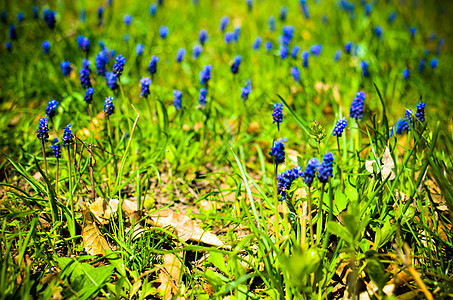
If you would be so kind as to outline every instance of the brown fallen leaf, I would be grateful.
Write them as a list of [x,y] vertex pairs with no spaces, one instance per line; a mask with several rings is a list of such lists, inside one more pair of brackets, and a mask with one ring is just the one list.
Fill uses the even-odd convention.
[[[382,165],[380,167],[380,171],[382,175],[382,179],[386,179],[390,174],[389,180],[394,180],[395,176],[395,174],[393,171],[394,167],[395,169],[395,164],[388,147],[386,147],[382,156],[381,161]],[[373,173],[373,164],[377,162],[374,160],[367,160],[365,164],[366,170],[371,173]]]
[[157,281],[161,283],[157,288],[157,292],[163,292],[164,296],[163,299],[172,299],[172,296],[178,294],[179,290],[179,283],[181,275],[181,269],[182,265],[178,257],[172,253],[168,253],[163,255],[163,265],[158,275],[158,279]]
[[90,211],[84,206],[82,209],[83,220],[82,235],[84,248],[86,252],[90,255],[105,255],[106,250],[112,250],[106,240],[102,235],[99,230],[91,215]]
[[224,245],[222,241],[215,235],[209,232],[210,231],[205,231],[190,218],[182,214],[173,212],[169,209],[165,209],[156,212],[150,215],[147,220],[151,225],[157,226],[163,228],[169,226],[174,228],[176,234],[183,242],[190,240],[190,241],[201,242],[213,246],[220,247]]
[[117,212],[118,208],[119,201],[116,199],[110,199],[108,202],[107,200],[100,197],[96,200],[96,201],[88,205],[88,206],[90,210],[96,218],[101,224],[108,224],[109,222],[110,217]]
[[136,201],[128,200],[124,199],[126,200],[123,200],[122,207],[123,211],[128,215],[132,214],[137,211],[137,203]]

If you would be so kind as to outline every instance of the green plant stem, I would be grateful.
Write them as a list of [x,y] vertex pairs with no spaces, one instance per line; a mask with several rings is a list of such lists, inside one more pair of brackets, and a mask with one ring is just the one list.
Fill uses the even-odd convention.
[[126,102],[124,94],[122,87],[121,81],[119,78],[119,86],[123,102],[125,103],[126,107],[126,117],[128,125],[129,131],[133,128],[132,127],[129,116],[130,115],[129,110],[129,105],[131,104],[129,99],[128,97]]
[[337,135],[337,147],[339,155],[340,161],[340,174],[341,190],[343,193],[344,189],[343,168],[343,159],[341,150],[340,145],[339,138]]
[[58,188],[59,172],[59,160],[60,159],[56,158],[56,169],[55,186],[55,195],[57,198],[58,194]]
[[48,167],[46,158],[45,147],[44,141],[45,140],[41,139],[42,151],[44,162],[45,171],[47,178],[48,176]]
[[278,199],[277,180],[278,165],[279,164],[275,163],[274,176],[274,197],[275,215],[274,220],[275,240],[275,244],[277,249],[279,248],[278,243],[279,245],[279,213],[278,209],[279,203]]
[[309,187],[308,192],[308,218],[309,224],[310,236],[311,246],[314,246],[314,237],[312,219],[312,198],[311,187]]
[[[68,162],[69,176],[68,181],[69,179],[69,199],[71,212],[72,232],[70,232],[72,238],[76,237],[75,236],[75,216],[73,198],[72,192],[73,187],[72,182],[72,172],[71,157],[71,153],[70,146],[67,146],[68,156]],[[73,238],[72,241],[73,247],[75,247],[75,241]]]
[[323,216],[322,209],[324,192],[326,183],[322,183],[321,192],[319,199],[318,212],[317,229],[316,240],[316,244],[318,244],[319,245],[321,237],[322,226]]

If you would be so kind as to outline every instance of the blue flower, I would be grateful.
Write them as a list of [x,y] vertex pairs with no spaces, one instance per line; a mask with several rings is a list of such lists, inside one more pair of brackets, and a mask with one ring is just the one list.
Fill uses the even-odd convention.
[[318,44],[314,45],[310,47],[310,51],[313,55],[318,56],[319,56],[322,50],[322,46],[321,44]]
[[202,88],[200,89],[199,98],[199,105],[204,108],[206,103],[207,90],[206,88]]
[[425,59],[421,59],[418,66],[418,70],[421,72],[423,72],[425,67],[426,61]]
[[301,9],[303,14],[306,19],[309,19],[310,17],[309,12],[309,8],[307,4],[306,5],[306,0],[302,0],[298,1],[300,2]]
[[272,114],[273,118],[273,123],[281,124],[283,121],[283,103],[275,103],[274,106],[274,110]]
[[366,97],[365,93],[363,91],[359,91],[356,95],[352,103],[351,102],[350,113],[350,117],[355,119],[357,120],[361,120],[363,113],[364,101]]
[[285,45],[281,45],[280,50],[280,55],[281,59],[286,59],[288,55],[288,49]]
[[389,24],[393,23],[397,16],[397,14],[394,10],[393,12],[391,12],[387,20],[387,21]]
[[296,45],[292,48],[291,52],[291,56],[293,59],[297,59],[299,51],[300,51],[300,47],[297,45]]
[[289,25],[285,26],[282,29],[281,43],[286,46],[290,44],[291,41],[294,34],[294,26],[287,26]]
[[333,61],[338,62],[341,57],[342,53],[342,51],[343,50],[339,49],[335,52],[334,59],[335,60]]
[[303,62],[303,66],[304,68],[308,68],[309,64],[309,52],[305,50],[302,53],[301,57],[302,57]]
[[262,41],[261,37],[258,36],[258,38],[257,36],[252,46],[252,49],[257,50],[260,48]]
[[61,72],[62,72],[64,76],[68,77],[69,76],[71,71],[70,63],[69,61],[66,61],[62,62],[60,66],[61,68]]
[[156,73],[157,69],[157,62],[159,61],[159,57],[153,55],[151,58],[148,68],[148,72],[152,75],[154,75]]
[[248,83],[243,87],[241,89],[241,99],[242,97],[243,101],[246,101],[247,100],[249,95],[252,91],[251,85],[252,84]]
[[436,68],[438,64],[438,60],[437,58],[433,58],[430,62],[430,65],[432,69],[435,69]]
[[72,125],[70,124],[65,127],[63,135],[63,145],[64,147],[68,147],[74,143],[74,136],[70,128]]
[[43,11],[44,20],[50,29],[54,29],[55,28],[56,20],[55,16],[56,14],[55,12],[49,9],[47,9]]
[[79,49],[80,49],[87,54],[90,48],[90,41],[87,37],[80,35],[77,37],[77,41]]
[[222,18],[220,22],[220,31],[223,32],[225,31],[226,27],[229,23],[229,18],[226,16],[222,17]]
[[299,69],[295,66],[294,65],[291,69],[291,74],[293,78],[296,82],[299,82],[300,80],[300,73]]
[[17,40],[17,34],[15,25],[10,25],[9,30],[9,38],[12,40]]
[[208,37],[207,32],[207,30],[206,29],[202,29],[199,34],[199,41],[201,45],[204,45]]
[[415,117],[421,121],[419,122],[424,122],[425,120],[425,103],[419,102],[416,106],[417,110],[415,114]]
[[92,87],[89,87],[86,91],[84,99],[87,104],[90,104],[91,103],[93,98],[94,90]]
[[197,59],[200,55],[203,49],[201,45],[195,45],[193,49],[193,53],[192,56],[194,59]]
[[[406,125],[404,120],[401,119],[403,118],[399,118],[399,119],[396,123],[394,127],[395,127],[395,130],[398,135],[403,133],[405,129]],[[393,129],[392,130],[393,132]]]
[[229,44],[233,41],[234,37],[234,33],[232,32],[225,32],[224,39],[225,43]]
[[22,12],[18,12],[17,15],[17,20],[20,26],[23,22],[24,20],[24,13]]
[[332,153],[328,152],[324,155],[324,158],[320,165],[318,169],[318,178],[322,183],[326,183],[328,180],[328,178],[333,176],[333,164],[334,158]]
[[274,157],[275,164],[278,164],[276,165],[283,163],[285,160],[285,154],[284,149],[285,151],[284,143],[288,141],[287,137],[274,142],[274,144],[272,147],[270,153],[269,151],[270,156]]
[[203,69],[202,70],[199,74],[200,82],[202,84],[207,84],[211,78],[212,65],[205,65]]
[[409,78],[410,73],[409,69],[405,68],[407,69],[404,69],[402,75],[403,73],[403,79],[406,80]]
[[150,4],[149,8],[149,12],[150,16],[154,16],[156,13],[157,9],[157,5],[155,3],[151,3],[153,4]]
[[231,71],[233,74],[237,74],[238,73],[240,64],[242,59],[240,55],[239,55],[235,57],[233,63],[231,65]]
[[179,64],[182,61],[185,55],[186,51],[184,48],[180,48],[177,53],[176,58],[176,60]]
[[49,54],[50,48],[50,42],[48,41],[44,41],[42,44],[42,52],[45,54]]
[[368,16],[369,16],[372,10],[372,5],[368,3],[365,5],[365,15]]
[[110,97],[106,97],[104,104],[104,113],[107,118],[114,113],[115,109],[115,108],[113,104],[114,97],[108,96]]
[[95,61],[96,71],[98,75],[103,75],[104,77],[107,71],[106,68],[107,61],[107,58],[104,51],[102,49],[95,57]]
[[11,52],[12,50],[12,43],[8,41],[7,43],[6,41],[5,47],[8,52]]
[[234,28],[233,37],[234,42],[238,42],[239,37],[240,35],[241,27],[239,26],[237,26]]
[[275,22],[275,18],[272,16],[271,15],[268,19],[268,26],[270,31],[275,31],[276,29]]
[[55,100],[50,100],[52,101],[49,101],[47,106],[45,110],[48,117],[49,118],[51,119],[55,116],[56,110],[59,104],[60,103]]
[[369,68],[368,70],[369,65],[367,61],[362,60],[360,63],[360,64],[362,71],[362,75],[365,77],[369,77]]
[[150,94],[150,90],[149,89],[152,82],[150,78],[148,77],[144,77],[140,80],[141,86],[141,97],[145,97],[145,98]]
[[252,0],[246,0],[247,6],[248,6],[248,10],[251,11],[253,7],[253,3]]
[[412,25],[409,29],[410,34],[412,38],[415,36],[417,30],[416,27],[413,26]]
[[410,125],[413,125],[412,115],[412,111],[410,109],[406,109],[406,112],[404,118],[404,123],[403,130],[408,131],[410,131]]
[[[32,7],[33,17],[34,19],[38,19],[39,17],[39,7],[36,5]],[[5,13],[7,12],[2,12],[2,21],[3,19],[3,13],[7,14]],[[6,14],[5,17],[6,19]]]
[[144,49],[144,45],[140,43],[141,44],[137,44],[135,49],[136,51],[137,56],[140,56],[138,57],[142,56]]
[[277,189],[278,194],[282,197],[278,200],[285,201],[287,201],[286,200],[288,196],[288,192],[290,191],[292,183],[298,178],[302,176],[303,176],[303,172],[302,172],[300,167],[298,166],[297,166],[292,169],[288,170],[287,171],[277,175],[278,184]]
[[118,79],[117,75],[113,72],[107,72],[107,73],[106,77],[108,85],[111,90],[114,90],[118,88],[118,85],[117,81]]
[[304,172],[302,176],[303,179],[305,184],[310,188],[314,180],[316,172],[319,166],[319,160],[315,158],[313,158],[309,160]]
[[122,74],[124,67],[124,66],[126,62],[126,58],[120,54],[116,56],[114,65],[113,66],[113,71],[118,77],[119,78]]
[[282,6],[280,10],[280,19],[281,21],[285,21],[287,17],[287,15],[288,7],[286,6]]
[[91,87],[90,73],[90,69],[89,67],[90,63],[88,60],[84,59],[83,60],[83,65],[80,71],[80,80],[82,88],[86,89],[87,88]]
[[272,50],[273,46],[271,41],[266,41],[265,44],[265,48],[268,53]]
[[130,25],[132,21],[132,16],[128,14],[126,14],[123,19],[126,26],[130,26]]
[[381,26],[377,26],[374,28],[374,32],[376,36],[380,39],[382,37],[383,29]]
[[159,30],[159,34],[162,39],[165,39],[168,35],[169,31],[167,27],[164,25],[162,25]]
[[182,102],[181,98],[182,96],[182,92],[178,90],[174,90],[173,93],[174,97],[173,104],[176,110],[182,109]]
[[51,148],[54,155],[56,159],[57,159],[61,157],[61,145],[57,143],[59,142],[58,138],[55,138],[53,141],[51,146],[49,147]]
[[351,54],[351,51],[353,43],[351,42],[347,42],[344,47],[345,53],[350,54]]
[[103,6],[99,6],[97,11],[98,21],[98,26],[102,26],[103,24],[103,20],[104,8]]
[[43,141],[43,142],[47,142],[49,137],[48,131],[49,131],[47,118],[41,118],[39,121],[39,123],[37,131],[37,138]]
[[343,132],[347,125],[347,121],[345,117],[344,117],[340,119],[339,119],[334,127],[332,135],[335,136],[341,137]]

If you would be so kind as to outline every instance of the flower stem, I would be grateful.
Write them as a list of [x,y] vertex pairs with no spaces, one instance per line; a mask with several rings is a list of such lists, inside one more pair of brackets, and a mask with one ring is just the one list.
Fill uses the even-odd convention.
[[[72,238],[76,237],[75,236],[75,216],[73,198],[72,191],[73,193],[72,176],[71,153],[70,146],[67,146],[68,156],[69,181],[69,195],[71,214],[71,219],[72,225],[70,228],[70,233]],[[73,249],[75,246],[75,241],[76,240],[72,239]]]
[[337,135],[337,147],[340,159],[340,174],[341,190],[343,193],[344,189],[343,172],[343,159],[340,146],[339,138]]
[[313,232],[312,215],[312,200],[311,191],[311,187],[309,187],[308,194],[308,218],[309,224],[310,236],[311,246],[314,246],[314,236]]
[[317,228],[316,239],[316,244],[318,244],[320,243],[322,227],[323,220],[323,216],[322,209],[324,192],[326,183],[322,183],[321,192],[319,199],[318,212]]
[[274,221],[275,221],[274,225],[275,235],[275,245],[278,250],[279,238],[279,213],[278,209],[279,205],[278,196],[277,183],[277,179],[278,165],[279,164],[275,163],[274,176],[274,196],[275,214]]

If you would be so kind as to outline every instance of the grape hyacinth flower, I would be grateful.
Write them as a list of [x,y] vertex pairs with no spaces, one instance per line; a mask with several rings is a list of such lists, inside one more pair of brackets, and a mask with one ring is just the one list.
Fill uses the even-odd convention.
[[108,72],[106,76],[107,81],[108,85],[111,90],[114,90],[118,88],[118,82],[117,84],[118,79],[117,75],[113,72]]
[[305,50],[302,53],[301,57],[302,57],[303,62],[303,66],[304,68],[308,68],[309,64],[309,52]]
[[151,75],[152,76],[156,73],[157,69],[157,62],[159,61],[159,57],[153,55],[151,58],[148,68],[148,71]]
[[338,62],[341,57],[342,53],[342,50],[338,49],[335,53],[334,57],[334,61],[337,62]]
[[288,49],[285,45],[281,45],[280,50],[280,55],[281,59],[286,59],[288,55]]
[[351,104],[350,111],[350,117],[356,119],[356,121],[361,120],[363,113],[364,101],[366,97],[365,93],[363,91],[359,91],[356,95]]
[[44,41],[42,44],[42,52],[45,54],[49,54],[50,48],[50,42],[48,41]]
[[132,16],[128,14],[124,15],[123,19],[126,26],[130,26],[132,21]]
[[226,27],[229,23],[229,18],[226,16],[222,17],[222,18],[220,22],[220,31],[223,32],[225,31]]
[[268,26],[270,31],[275,31],[276,29],[275,22],[275,18],[272,16],[271,15],[268,19]]
[[230,32],[225,32],[224,39],[224,40],[226,44],[230,44],[233,41],[234,37],[234,33]]
[[409,78],[410,73],[409,69],[405,68],[407,69],[404,69],[402,75],[403,73],[403,79],[406,80]]
[[83,52],[88,53],[90,48],[90,41],[87,37],[80,35],[77,38],[77,42],[79,49],[81,49]]
[[295,66],[294,65],[291,69],[291,74],[293,78],[296,82],[300,82],[300,73],[299,69]]
[[319,56],[322,50],[322,46],[321,44],[318,44],[314,45],[310,47],[310,51],[313,55],[318,56]]
[[301,9],[303,14],[305,18],[305,19],[309,19],[310,17],[309,12],[309,8],[307,4],[306,5],[306,0],[301,0],[299,1],[300,3]]
[[287,26],[289,25],[285,26],[282,29],[281,43],[286,46],[289,45],[293,37],[294,33],[294,26]]
[[365,15],[368,16],[369,16],[372,10],[372,8],[371,4],[367,3],[365,6]]
[[8,41],[7,43],[6,41],[5,47],[8,52],[11,52],[12,50],[12,43]]
[[253,4],[252,0],[246,0],[247,6],[248,6],[248,10],[251,11],[253,8]]
[[182,92],[178,90],[174,90],[173,93],[174,97],[173,102],[173,104],[176,110],[178,110],[182,109],[182,102],[181,98],[182,96]]
[[277,185],[278,194],[282,197],[278,200],[285,201],[286,201],[289,192],[291,188],[292,183],[298,178],[302,176],[303,176],[303,172],[302,172],[300,167],[298,166],[297,166],[292,169],[288,170],[277,175],[278,187]]
[[207,84],[211,78],[212,65],[205,65],[203,69],[202,70],[199,74],[200,82],[202,84]]
[[201,45],[204,45],[207,39],[208,35],[207,36],[207,31],[206,29],[202,29],[199,34],[199,41]]
[[59,142],[58,138],[56,138],[52,141],[52,145],[49,147],[51,148],[54,155],[56,159],[62,158],[61,157],[61,145],[57,143]]
[[254,50],[258,50],[260,48],[262,41],[261,37],[258,36],[258,38],[257,36],[253,44],[252,45],[252,49]]
[[197,59],[200,55],[203,49],[201,45],[195,45],[193,49],[193,53],[192,56],[194,59]]
[[107,71],[106,66],[107,62],[107,58],[105,53],[102,49],[95,57],[95,61],[96,71],[98,75],[100,75],[105,76],[105,75]]
[[240,26],[236,26],[234,29],[233,34],[233,39],[235,43],[239,41],[238,40],[240,36],[241,27]]
[[291,56],[293,59],[297,59],[299,51],[300,51],[300,47],[297,45],[296,45],[292,48],[291,52]]
[[415,116],[420,122],[424,122],[425,120],[425,103],[421,102],[419,102],[416,106],[417,110],[415,114]]
[[246,101],[247,100],[249,95],[252,91],[251,85],[252,84],[248,83],[247,82],[245,86],[241,88],[241,97],[243,101]]
[[[35,19],[39,19],[39,7],[36,5],[32,7],[33,17]],[[2,21],[3,19],[3,11],[2,13]]]
[[167,27],[168,26],[162,25],[159,30],[159,34],[162,39],[165,39],[168,35],[169,31]]
[[56,21],[55,15],[57,14],[55,12],[49,9],[47,9],[43,11],[44,20],[49,28],[52,29],[56,28],[55,27]]
[[87,104],[91,104],[93,99],[94,89],[91,87],[89,87],[86,91],[85,95],[84,100]]
[[155,16],[157,9],[157,5],[154,3],[152,3],[149,7],[149,12],[150,16]]
[[114,113],[115,109],[114,105],[113,104],[114,97],[108,96],[110,97],[106,97],[104,104],[104,113],[107,118]]
[[231,71],[233,74],[237,74],[238,73],[240,64],[242,59],[240,55],[239,55],[235,57],[233,63],[231,65]]
[[60,103],[55,100],[50,100],[52,101],[49,101],[47,106],[45,110],[46,111],[46,115],[51,119],[55,116],[56,110],[59,104]]
[[150,93],[150,86],[152,82],[150,78],[148,77],[144,77],[140,80],[141,86],[141,97],[143,97],[147,98]]
[[[405,128],[405,121],[400,118],[399,119],[395,124],[394,126],[395,128],[396,134],[399,135],[403,133]],[[393,131],[393,127],[392,129],[392,133],[390,135],[391,138]]]
[[362,70],[362,75],[365,77],[369,77],[369,68],[368,70],[369,65],[367,61],[362,60],[360,63],[360,66]]
[[138,57],[141,57],[143,53],[144,49],[144,45],[140,43],[136,45],[135,50]]
[[184,48],[180,48],[177,53],[176,58],[176,60],[179,64],[182,61],[185,55],[186,51]]
[[305,184],[310,188],[314,180],[316,173],[317,170],[319,166],[319,160],[315,158],[313,158],[309,160],[304,172],[302,176],[303,179]]
[[394,12],[391,12],[387,20],[387,21],[389,24],[393,23],[397,16],[397,14],[394,10]]
[[339,119],[334,127],[333,132],[333,136],[341,137],[343,132],[347,125],[347,121],[345,117]]
[[47,142],[49,137],[48,130],[49,132],[48,123],[48,119],[46,118],[41,118],[39,121],[39,123],[37,131],[37,138],[43,141],[43,142]]
[[274,110],[272,114],[273,119],[273,123],[281,124],[283,121],[283,103],[275,103],[274,106]]
[[318,168],[318,178],[320,182],[325,183],[328,181],[329,177],[333,177],[333,164],[334,158],[332,153],[328,152],[327,152],[324,156],[323,160]]
[[285,160],[285,151],[284,143],[285,143],[289,140],[286,138],[282,138],[284,139],[280,139],[274,142],[274,144],[272,147],[270,152],[269,153],[270,156],[274,157],[275,164],[277,165],[282,164]]
[[380,39],[382,37],[383,29],[382,27],[378,25],[378,27],[377,25],[374,29],[374,32],[378,39]]
[[98,24],[98,26],[102,26],[104,21],[103,18],[104,11],[104,7],[103,6],[99,6],[97,10]]
[[437,67],[438,63],[438,59],[437,58],[433,58],[430,62],[430,65],[433,70]]
[[63,146],[67,147],[73,144],[74,142],[74,136],[70,128],[72,125],[70,124],[65,127],[63,135]]
[[352,42],[347,42],[344,47],[345,53],[350,54],[351,54],[352,44],[353,46]]
[[15,25],[10,25],[9,30],[9,38],[12,40],[17,40],[17,34]]
[[80,81],[82,88],[86,89],[92,86],[91,84],[90,75],[90,71],[89,64],[90,66],[90,61],[83,59],[83,65],[80,71]]
[[417,30],[416,27],[412,26],[409,28],[409,31],[412,38],[414,38]]
[[403,131],[409,131],[412,129],[409,127],[413,126],[412,113],[412,112],[410,109],[406,109],[406,110],[404,118],[404,124],[402,125],[403,127]]
[[281,21],[285,21],[287,17],[287,15],[288,7],[286,6],[282,6],[280,10],[280,19]]
[[273,46],[271,41],[266,41],[265,44],[265,48],[268,53],[272,50]]
[[205,107],[206,103],[207,90],[206,88],[202,88],[200,89],[199,98],[199,105],[203,108]]
[[113,71],[117,76],[119,79],[124,69],[124,66],[126,62],[126,58],[122,55],[120,54],[116,56],[114,65],[113,66]]

